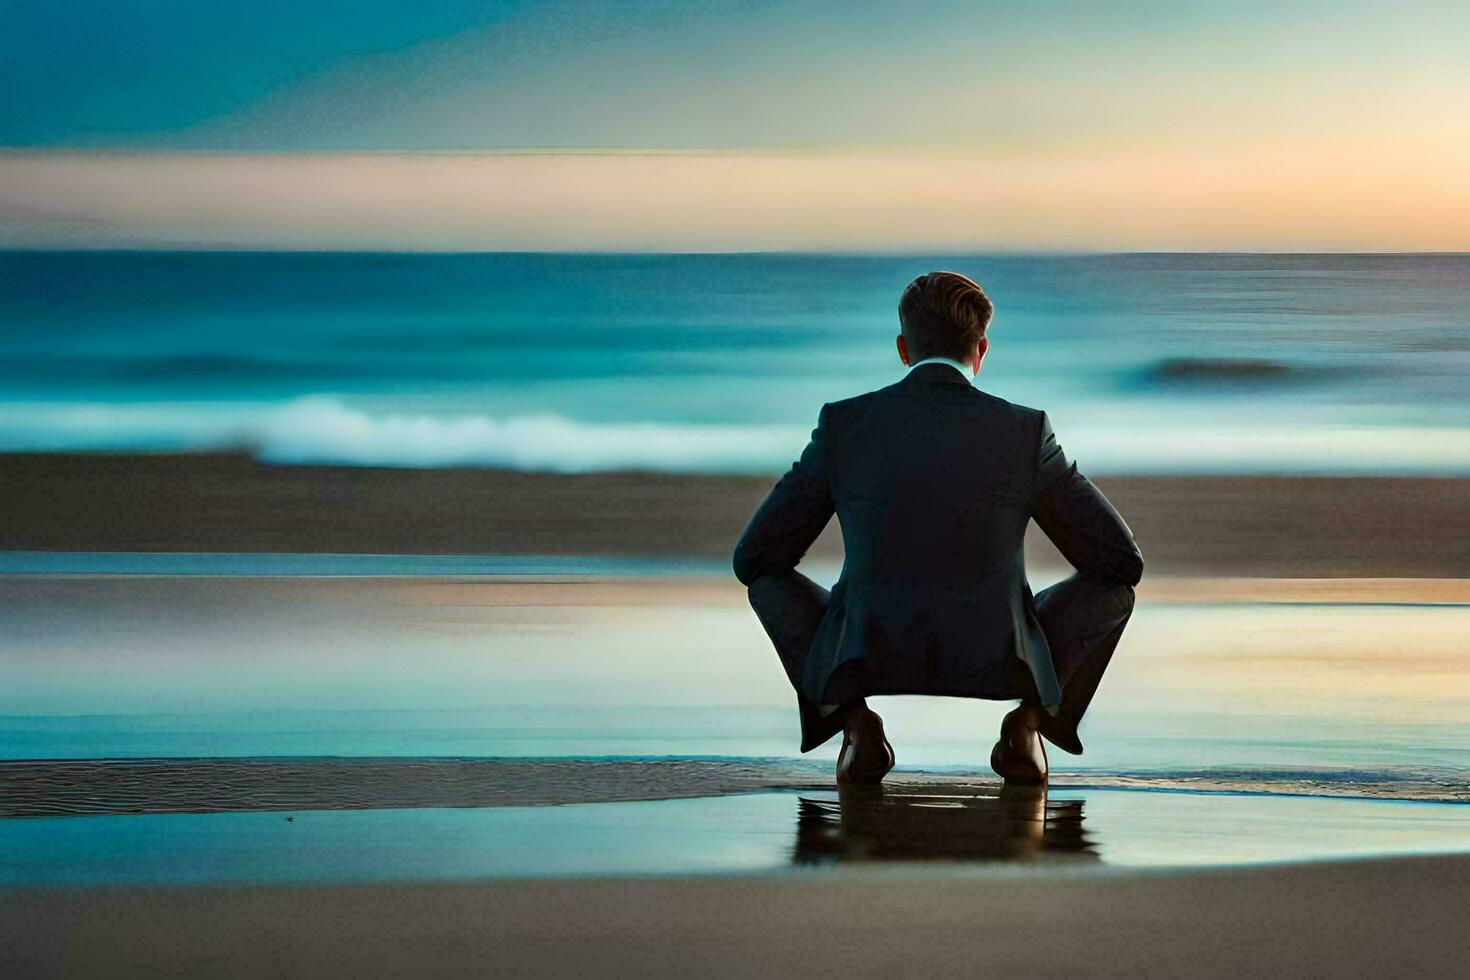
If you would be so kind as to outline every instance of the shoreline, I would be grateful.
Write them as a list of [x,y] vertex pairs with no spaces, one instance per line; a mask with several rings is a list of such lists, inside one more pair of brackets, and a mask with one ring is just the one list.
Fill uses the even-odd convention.
[[[0,760],[0,819],[183,813],[529,807],[700,799],[750,794],[833,790],[829,763],[796,760],[681,758],[615,759],[571,756],[534,759],[507,757],[358,757],[325,755],[264,757],[163,757]],[[1378,802],[1470,804],[1470,784],[1450,777],[1444,767],[1222,767],[1118,770],[1056,769],[1048,789],[1245,795]],[[883,783],[890,794],[932,793],[960,798],[987,798],[1002,793],[1002,782],[986,769],[896,768]]]
[[[239,454],[0,453],[0,549],[12,551],[253,552],[352,554],[622,556],[727,560],[744,524],[778,476],[701,476],[635,471],[565,474],[485,469],[406,469],[268,465]],[[1245,578],[1470,578],[1470,509],[1463,507],[1470,479],[1457,477],[1355,476],[1102,476],[1093,477],[1134,529],[1147,563],[1145,575]],[[1061,559],[1033,525],[1028,536],[1028,558],[1035,567],[1062,567]],[[808,552],[813,561],[840,561],[840,532],[835,519]]]

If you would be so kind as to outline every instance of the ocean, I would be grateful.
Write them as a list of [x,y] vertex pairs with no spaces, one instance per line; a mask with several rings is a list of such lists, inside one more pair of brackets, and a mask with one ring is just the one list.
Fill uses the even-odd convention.
[[245,449],[270,462],[401,466],[467,465],[572,471],[636,468],[686,472],[774,472],[797,456],[823,403],[889,384],[903,374],[894,349],[897,296],[914,275],[942,267],[966,273],[984,284],[997,308],[980,388],[1048,411],[1065,449],[1088,472],[1467,473],[1470,464],[1470,255],[1264,255],[1198,254],[894,256],[787,254],[392,254],[165,252],[0,252],[0,451]]

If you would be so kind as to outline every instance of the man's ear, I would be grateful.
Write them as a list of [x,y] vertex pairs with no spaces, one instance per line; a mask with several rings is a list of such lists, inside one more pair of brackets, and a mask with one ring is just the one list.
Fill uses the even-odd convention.
[[904,337],[900,333],[896,339],[897,350],[901,361],[906,367],[910,362]]
[[982,336],[978,344],[975,364],[977,373],[988,350],[988,337]]

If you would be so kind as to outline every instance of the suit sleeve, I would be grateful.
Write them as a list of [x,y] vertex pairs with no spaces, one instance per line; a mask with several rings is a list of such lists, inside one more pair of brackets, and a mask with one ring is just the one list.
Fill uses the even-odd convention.
[[817,424],[799,458],[777,482],[751,517],[734,550],[733,567],[735,576],[746,587],[763,575],[794,569],[835,512],[830,485],[829,460],[831,436],[829,404],[824,404],[819,412]]
[[1070,563],[1079,571],[1112,582],[1135,585],[1141,580],[1143,567],[1142,556],[1130,528],[1100,490],[1069,461],[1057,440],[1048,416],[1044,411],[1041,417],[1032,511],[1036,523]]

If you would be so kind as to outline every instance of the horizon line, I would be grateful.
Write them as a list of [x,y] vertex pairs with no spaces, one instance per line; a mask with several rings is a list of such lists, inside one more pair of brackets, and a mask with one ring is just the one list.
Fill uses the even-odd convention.
[[980,248],[972,250],[912,249],[668,249],[490,249],[366,247],[358,248],[305,248],[290,246],[248,245],[206,243],[171,246],[78,245],[62,247],[0,245],[0,254],[168,254],[193,253],[305,255],[497,256],[534,255],[598,256],[656,256],[719,257],[724,256],[855,257],[942,257],[1055,258],[1180,256],[1245,257],[1269,256],[1280,257],[1470,257],[1470,250],[1272,249],[1092,249],[1088,248],[1024,249]]

